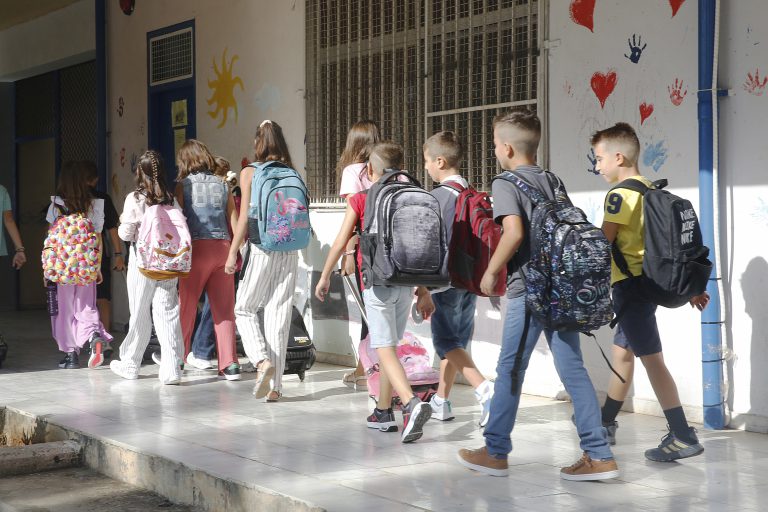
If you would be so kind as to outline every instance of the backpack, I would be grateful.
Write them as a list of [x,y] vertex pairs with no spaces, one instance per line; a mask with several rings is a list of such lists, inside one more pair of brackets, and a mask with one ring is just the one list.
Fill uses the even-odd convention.
[[553,187],[555,199],[550,201],[541,191],[509,170],[494,178],[507,180],[516,186],[527,196],[534,206],[529,228],[530,256],[526,273],[522,274],[526,288],[526,305],[531,314],[542,322],[546,329],[588,332],[609,323],[614,315],[610,295],[611,247],[603,232],[588,221],[583,211],[572,204],[560,179],[546,170],[547,181],[557,180]]
[[623,255],[614,242],[613,249],[613,259],[621,272],[634,280],[635,292],[645,300],[667,308],[675,308],[686,304],[691,298],[704,292],[712,270],[712,263],[708,258],[709,250],[703,243],[698,219],[691,202],[662,189],[668,185],[667,179],[655,181],[650,188],[636,179],[626,179],[610,190],[621,188],[637,191],[643,198],[644,232],[644,252],[641,276],[633,276]]
[[259,164],[253,163],[247,164],[255,169],[251,187],[251,196],[248,214],[249,239],[263,250],[280,252],[301,250],[308,246],[311,232],[309,213],[309,196],[305,183],[296,171],[279,162],[272,161]]
[[99,239],[92,222],[87,216],[80,213],[59,215],[48,230],[41,256],[44,278],[49,281],[64,285],[86,286],[96,281],[101,262],[101,249],[99,245]]
[[[480,283],[501,237],[502,227],[493,219],[493,210],[490,196],[485,192],[480,192],[470,186],[466,188],[454,181],[449,181],[439,185],[448,187],[458,192],[451,238],[448,253],[448,269],[452,286],[466,290],[478,296],[487,296],[480,290]],[[494,296],[503,296],[506,290],[506,267],[499,275]]]
[[148,278],[155,280],[166,280],[187,276],[191,268],[191,236],[187,226],[186,219],[181,210],[169,205],[153,205],[147,207],[143,215],[136,242],[137,266],[139,271]]
[[[439,287],[449,285],[450,279],[444,264],[447,254],[446,233],[441,216],[439,203],[434,196],[422,188],[418,181],[406,172],[390,170],[368,189],[360,246],[362,254],[362,279],[366,289],[375,285],[394,286],[430,286]],[[408,181],[400,181],[401,175]]]

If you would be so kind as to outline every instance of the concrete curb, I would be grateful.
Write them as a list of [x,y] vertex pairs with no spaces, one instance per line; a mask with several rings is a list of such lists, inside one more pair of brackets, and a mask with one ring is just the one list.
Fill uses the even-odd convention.
[[0,478],[10,476],[27,474],[82,465],[81,454],[81,447],[78,442],[69,440],[52,442],[22,446],[3,447],[0,451]]

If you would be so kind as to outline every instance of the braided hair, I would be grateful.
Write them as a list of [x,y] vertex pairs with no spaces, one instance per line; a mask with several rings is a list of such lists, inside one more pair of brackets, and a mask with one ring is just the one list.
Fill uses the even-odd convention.
[[165,179],[165,172],[161,155],[157,151],[151,150],[147,150],[139,157],[137,166],[135,170],[136,176],[136,187],[135,196],[138,200],[140,194],[146,197],[146,204],[150,206],[158,204],[167,205],[172,205],[174,200],[172,192],[168,189]]

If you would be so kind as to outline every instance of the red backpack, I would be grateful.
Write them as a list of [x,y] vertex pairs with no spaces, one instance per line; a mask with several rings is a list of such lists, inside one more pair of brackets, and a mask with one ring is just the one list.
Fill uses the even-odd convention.
[[[488,296],[480,290],[480,283],[501,237],[502,227],[494,221],[491,199],[488,193],[478,191],[470,186],[466,188],[457,182],[449,181],[440,185],[449,187],[458,192],[452,234],[449,247],[448,268],[452,286],[463,289],[480,296]],[[502,296],[506,292],[506,266],[500,273],[493,296]]]

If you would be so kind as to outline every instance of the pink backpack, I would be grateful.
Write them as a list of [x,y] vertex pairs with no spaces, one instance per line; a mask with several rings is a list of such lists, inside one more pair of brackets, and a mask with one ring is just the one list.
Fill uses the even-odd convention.
[[147,207],[143,215],[136,243],[136,251],[138,258],[137,265],[141,273],[154,280],[165,280],[187,276],[191,267],[191,236],[188,229],[185,216],[178,208],[166,205],[155,205]]
[[86,216],[79,213],[59,215],[48,230],[41,257],[44,276],[48,281],[54,282],[64,285],[73,285],[84,286],[96,282],[101,260],[101,252],[98,235],[95,231],[92,221]]

